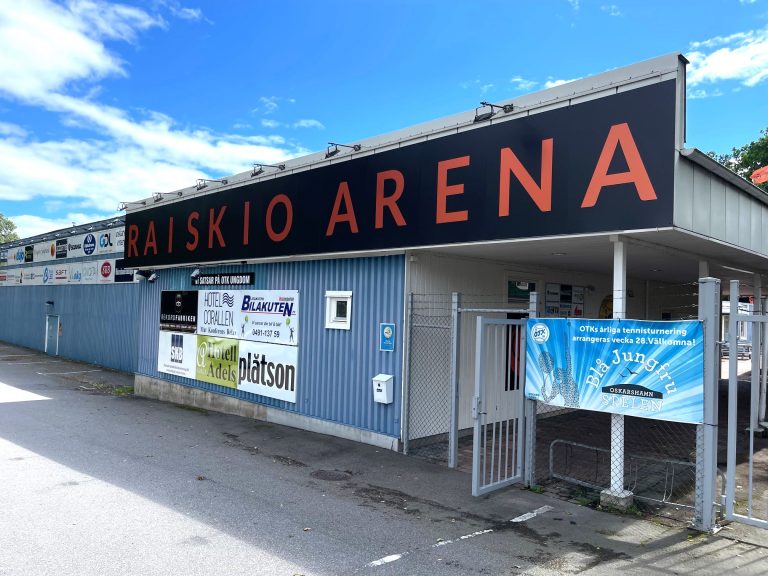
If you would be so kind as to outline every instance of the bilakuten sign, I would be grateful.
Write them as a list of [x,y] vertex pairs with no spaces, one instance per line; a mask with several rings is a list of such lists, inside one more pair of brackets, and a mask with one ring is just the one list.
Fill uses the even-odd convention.
[[286,255],[332,253],[580,233],[646,229],[672,225],[675,140],[675,80],[671,80],[601,98],[358,158],[127,214],[126,267],[239,260]]

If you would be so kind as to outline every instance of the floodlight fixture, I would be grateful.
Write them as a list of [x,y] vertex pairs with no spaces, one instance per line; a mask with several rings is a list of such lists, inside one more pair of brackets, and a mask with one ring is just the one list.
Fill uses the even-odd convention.
[[360,144],[349,145],[331,142],[329,142],[327,150],[325,156],[326,159],[330,158],[336,155],[340,152],[339,147],[348,148],[353,150],[357,152],[362,148]]
[[194,279],[200,276],[200,272],[201,273],[199,268],[195,268],[191,273],[189,278]]
[[[491,118],[498,113],[497,109],[502,111],[505,113],[511,113],[515,107],[511,104],[498,105],[483,101],[480,106],[475,109],[475,116],[473,122],[479,122],[487,120]],[[487,109],[486,111],[480,112],[481,109]]]
[[207,187],[207,182],[216,182],[225,185],[228,183],[228,179],[197,179],[196,189],[199,191]]
[[265,172],[264,168],[273,168],[277,170],[282,171],[286,168],[285,164],[279,164],[275,165],[255,163],[253,164],[253,168],[251,173],[251,177],[255,177]]

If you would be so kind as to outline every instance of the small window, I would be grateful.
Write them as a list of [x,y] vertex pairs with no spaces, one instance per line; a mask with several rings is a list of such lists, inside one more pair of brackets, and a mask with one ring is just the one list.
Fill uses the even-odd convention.
[[326,291],[325,295],[326,301],[326,320],[325,327],[328,329],[340,329],[349,330],[351,326],[352,302],[352,291]]

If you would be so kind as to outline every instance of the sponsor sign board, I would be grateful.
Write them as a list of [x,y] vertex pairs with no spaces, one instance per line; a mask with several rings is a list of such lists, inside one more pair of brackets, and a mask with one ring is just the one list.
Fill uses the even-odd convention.
[[98,283],[114,283],[115,265],[115,260],[99,260],[98,263]]
[[298,347],[258,342],[239,341],[238,389],[260,395],[293,403],[296,403],[296,388],[298,353]]
[[233,339],[204,336],[197,336],[196,369],[196,379],[201,381],[228,387],[236,388],[238,383],[238,368],[239,356],[238,349],[239,341]]
[[197,327],[198,295],[198,291],[161,291],[160,316],[160,330],[190,333],[194,333]]
[[[27,245],[29,246],[25,246],[24,251],[24,260],[22,260],[26,263],[29,263],[34,262],[34,245]],[[54,255],[55,253],[55,246],[54,248]]]
[[230,337],[238,337],[236,324],[240,315],[235,303],[240,301],[239,293],[235,291],[217,290],[204,290],[198,292],[197,333],[203,335]]
[[393,352],[395,348],[396,336],[396,328],[394,323],[380,323],[379,328],[379,351]]
[[253,285],[255,281],[255,274],[252,272],[246,272],[244,273],[214,274],[202,274],[192,279],[192,285],[197,286],[240,286]]
[[96,252],[100,254],[116,252],[117,248],[116,231],[112,229],[108,230],[102,231],[96,234],[97,238]]
[[67,284],[69,279],[69,266],[65,264],[58,264],[52,268],[54,268],[53,276],[54,284]]
[[551,405],[613,413],[662,420],[699,424],[703,422],[703,329],[700,321],[665,321],[558,319],[529,319],[527,324],[526,397]]
[[298,345],[299,304],[298,291],[262,291],[237,291],[238,325],[238,337],[245,340],[291,345]]
[[159,372],[195,379],[196,373],[197,335],[162,331],[159,333],[158,364],[157,368]]
[[127,213],[126,219],[125,265],[136,268],[297,255],[408,248],[422,246],[664,227],[673,225],[676,83],[673,79],[634,89],[427,140],[218,192]]
[[66,258],[68,254],[68,243],[67,239],[60,239],[55,241],[55,259],[61,259]]
[[96,237],[93,233],[88,233],[83,237],[82,244],[82,248],[83,255],[88,256],[92,255],[96,250]]

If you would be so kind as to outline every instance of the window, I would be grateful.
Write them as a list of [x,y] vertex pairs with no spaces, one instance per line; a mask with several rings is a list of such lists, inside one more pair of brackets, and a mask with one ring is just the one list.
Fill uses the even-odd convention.
[[325,295],[326,301],[326,320],[325,327],[328,329],[340,329],[349,330],[351,327],[352,301],[352,291],[326,291]]

